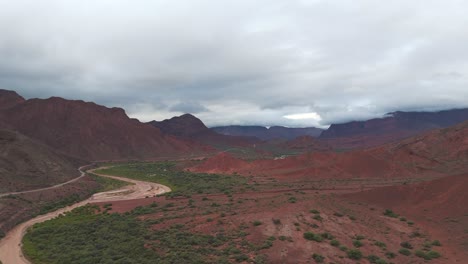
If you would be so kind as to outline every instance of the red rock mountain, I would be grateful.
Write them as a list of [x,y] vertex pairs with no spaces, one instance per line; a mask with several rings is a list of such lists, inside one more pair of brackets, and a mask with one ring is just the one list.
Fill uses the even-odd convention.
[[386,117],[373,119],[365,121],[356,121],[340,124],[333,124],[319,136],[321,139],[332,145],[336,148],[346,148],[367,147],[374,146],[406,138],[428,130],[439,128],[449,127],[468,120],[468,109],[454,109],[445,111],[433,112],[397,112],[388,114]]
[[323,130],[319,128],[312,127],[304,128],[291,128],[279,126],[273,126],[268,128],[261,126],[222,126],[210,128],[215,132],[226,135],[256,137],[262,140],[268,140],[280,138],[285,139],[293,139],[300,136],[308,136],[317,137],[321,134]]
[[19,101],[0,111],[0,121],[20,132],[32,138],[39,140],[52,147],[65,153],[88,160],[128,159],[162,157],[177,155],[185,155],[203,152],[210,149],[196,143],[190,142],[162,133],[159,129],[130,118],[126,115],[123,109],[117,108],[109,108],[88,102],[67,100],[56,97],[47,99],[32,99],[24,101]]
[[152,121],[148,124],[160,129],[164,133],[186,139],[188,139],[210,145],[222,147],[233,146],[248,146],[258,141],[256,138],[243,137],[239,136],[232,136],[219,134],[208,128],[205,125],[201,120],[190,114],[184,114],[184,115],[161,121]]

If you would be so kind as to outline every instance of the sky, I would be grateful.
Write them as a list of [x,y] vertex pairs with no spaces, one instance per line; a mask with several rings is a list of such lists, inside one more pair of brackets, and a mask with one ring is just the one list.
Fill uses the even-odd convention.
[[123,107],[128,115],[142,121],[161,120],[185,113],[191,113],[202,119],[208,126],[227,125],[282,125],[294,127],[316,126],[325,128],[329,124],[380,117],[391,111],[430,111],[468,107],[468,0],[400,0],[386,1],[364,0],[215,0],[167,0],[64,0],[50,1],[0,0],[0,88],[14,90],[27,98],[47,98],[53,96],[91,101],[111,107]]

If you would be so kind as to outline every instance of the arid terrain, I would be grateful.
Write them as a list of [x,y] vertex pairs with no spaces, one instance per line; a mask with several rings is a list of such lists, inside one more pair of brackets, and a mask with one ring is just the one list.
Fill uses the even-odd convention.
[[[218,134],[193,115],[185,115],[162,121],[144,123],[129,118],[122,109],[108,108],[91,103],[58,98],[25,100],[14,92],[2,91],[0,100],[6,102],[0,109],[0,155],[0,236],[0,260],[4,263],[381,263],[465,263],[468,258],[468,195],[468,122],[459,122],[464,116],[464,109],[426,114],[399,113],[383,119],[333,126],[320,137],[313,128],[291,130],[227,127],[224,131],[235,135]],[[250,130],[264,133],[259,139]],[[77,168],[92,162],[89,166]]]

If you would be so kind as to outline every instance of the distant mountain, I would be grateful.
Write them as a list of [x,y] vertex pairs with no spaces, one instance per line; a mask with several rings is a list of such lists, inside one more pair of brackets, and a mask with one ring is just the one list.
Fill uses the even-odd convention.
[[219,134],[205,126],[205,124],[198,118],[190,114],[185,114],[180,116],[158,122],[159,121],[152,121],[147,123],[159,129],[164,133],[182,138],[187,139],[206,144],[218,146],[241,146],[239,145],[246,146],[259,141],[254,138],[250,137],[232,136]]
[[67,181],[79,175],[77,169],[80,165],[84,165],[82,161],[76,160],[59,153],[49,147],[16,132],[8,130],[0,129],[0,193],[26,190],[45,187]]
[[308,136],[317,137],[321,134],[323,130],[319,128],[312,127],[302,128],[291,128],[279,126],[273,126],[269,128],[261,126],[220,126],[211,128],[215,132],[226,135],[256,137],[262,140],[268,140],[280,138],[285,139],[293,139],[297,137],[304,136]]
[[424,131],[437,128],[441,128],[451,126],[462,122],[468,120],[468,109],[453,109],[455,110],[450,110],[435,112],[396,112],[388,114],[386,117],[373,119],[365,121],[356,121],[340,124],[333,124],[321,134],[320,138],[336,138],[340,137],[367,136],[393,134],[412,135]]
[[[159,129],[147,124],[141,123],[137,120],[129,118],[121,108],[109,108],[89,102],[71,100],[55,97],[47,99],[16,100],[8,107],[0,108],[0,124],[3,123],[7,126],[65,153],[88,160],[133,159],[160,157],[175,155],[197,153],[208,151],[210,148],[162,133]],[[0,94],[0,102],[11,99],[11,93],[3,91]],[[9,99],[5,99],[7,95]]]
[[[235,171],[242,175],[259,174],[267,175],[288,181],[330,178],[336,179],[349,178],[409,178],[451,175],[468,172],[468,121],[448,128],[434,130],[402,141],[364,150],[357,150],[346,152],[325,151],[312,152],[277,160],[257,160],[247,163],[242,163],[231,158],[228,163],[221,164],[217,158],[210,158],[190,170],[201,172],[206,171],[220,173]],[[243,165],[243,167],[231,167],[227,164]]]

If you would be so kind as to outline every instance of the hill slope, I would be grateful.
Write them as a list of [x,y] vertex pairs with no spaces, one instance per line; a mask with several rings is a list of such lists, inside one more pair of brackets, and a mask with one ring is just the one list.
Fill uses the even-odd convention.
[[0,129],[0,193],[20,191],[45,187],[64,182],[80,175],[77,168],[84,163],[57,153],[52,149],[44,145],[34,141],[18,133],[12,131]]

